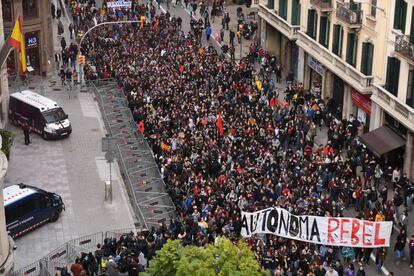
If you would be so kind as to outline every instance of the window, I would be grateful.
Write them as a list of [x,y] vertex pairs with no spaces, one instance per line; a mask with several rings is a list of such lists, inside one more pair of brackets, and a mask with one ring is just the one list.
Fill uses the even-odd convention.
[[279,14],[283,19],[287,20],[287,0],[279,0]]
[[327,48],[328,48],[329,42],[329,41],[330,21],[329,21],[328,17],[322,16],[320,19],[320,26],[319,43],[321,44]]
[[13,21],[13,13],[11,0],[2,0],[2,7],[3,21],[9,22]]
[[407,89],[407,93],[406,104],[413,108],[414,108],[414,70],[410,70],[409,73]]
[[394,29],[401,30],[403,34],[405,31],[406,18],[407,8],[407,3],[403,0],[395,0],[395,6],[394,23],[393,25]]
[[333,53],[340,57],[342,57],[342,52],[343,34],[343,29],[341,25],[337,24],[334,25],[333,34],[333,42],[332,49]]
[[348,36],[347,53],[346,62],[355,67],[356,63],[357,49],[358,38],[356,34],[354,33],[349,33]]
[[316,38],[317,19],[317,14],[315,10],[309,9],[311,10],[308,10],[307,34],[314,39]]
[[294,25],[300,25],[300,14],[301,8],[300,1],[298,0],[292,0],[292,9],[291,24]]
[[366,75],[368,76],[372,75],[372,70],[373,56],[374,46],[373,44],[368,42],[364,42],[362,46],[362,53],[361,68],[361,72]]
[[23,11],[23,15],[24,19],[29,19],[38,17],[38,13],[37,0],[24,0],[22,1]]
[[268,0],[268,2],[267,7],[272,10],[274,9],[274,0]]
[[385,89],[387,90],[394,95],[397,96],[398,92],[398,86],[400,67],[400,61],[396,58],[392,57],[388,57],[387,64],[387,69],[386,80]]
[[36,208],[36,201],[32,199],[29,199],[23,202],[19,202],[12,206],[8,208],[6,208],[6,223],[8,224],[25,216],[29,214],[35,210]]
[[370,15],[375,18],[376,16],[377,4],[377,0],[371,0],[371,10]]

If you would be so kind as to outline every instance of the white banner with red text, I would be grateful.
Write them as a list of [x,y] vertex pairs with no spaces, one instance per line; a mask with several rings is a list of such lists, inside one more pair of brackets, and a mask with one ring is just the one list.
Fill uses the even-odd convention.
[[353,218],[335,217],[324,217],[303,215],[299,216],[293,215],[284,209],[276,207],[272,207],[263,210],[251,213],[247,212],[242,212],[242,220],[241,235],[248,238],[254,234],[272,234],[290,239],[319,244],[353,247],[390,247],[390,238],[393,225],[393,221],[375,222]]

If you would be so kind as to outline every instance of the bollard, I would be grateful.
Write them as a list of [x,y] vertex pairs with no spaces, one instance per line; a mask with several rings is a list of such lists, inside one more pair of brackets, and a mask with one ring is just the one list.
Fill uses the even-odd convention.
[[112,186],[110,181],[106,181],[105,184],[105,201],[109,202],[107,203],[112,203]]

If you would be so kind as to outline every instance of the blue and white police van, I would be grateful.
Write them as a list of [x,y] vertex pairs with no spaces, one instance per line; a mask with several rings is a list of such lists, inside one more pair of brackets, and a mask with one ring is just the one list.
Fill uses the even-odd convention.
[[45,139],[48,139],[65,137],[71,135],[72,129],[68,116],[60,106],[55,101],[29,90],[24,90],[10,94],[9,109],[9,118],[12,123],[17,126],[20,126],[27,122],[33,131],[39,134]]
[[57,221],[61,213],[65,208],[62,198],[58,195],[35,187],[23,184],[15,184],[7,187],[3,189],[3,193],[6,221],[6,227],[11,236],[15,238],[45,223]]

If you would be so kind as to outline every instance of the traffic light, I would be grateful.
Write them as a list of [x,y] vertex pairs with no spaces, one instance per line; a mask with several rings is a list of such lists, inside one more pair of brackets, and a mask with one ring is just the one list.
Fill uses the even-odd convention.
[[85,56],[83,55],[79,55],[78,58],[78,64],[82,65],[85,64]]

